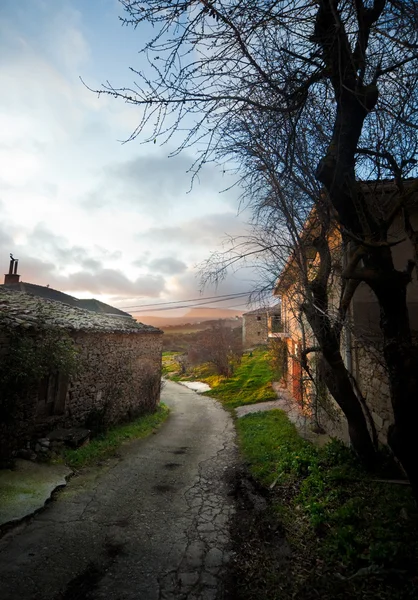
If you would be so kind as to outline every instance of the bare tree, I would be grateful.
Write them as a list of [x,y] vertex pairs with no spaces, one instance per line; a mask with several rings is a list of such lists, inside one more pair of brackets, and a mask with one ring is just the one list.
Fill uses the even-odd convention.
[[[150,68],[135,72],[137,80],[132,88],[116,89],[107,84],[102,91],[143,107],[142,118],[132,137],[151,129],[148,140],[178,138],[178,133],[188,131],[178,143],[178,150],[197,143],[200,154],[194,166],[195,171],[207,161],[216,159],[224,137],[236,117],[256,113],[275,123],[275,131],[279,132],[277,153],[286,157],[286,174],[296,168],[295,149],[305,144],[311,152],[319,131],[309,125],[318,110],[327,115],[315,171],[316,179],[326,190],[332,211],[352,249],[352,258],[343,275],[347,280],[367,282],[377,297],[380,306],[385,360],[388,368],[395,422],[389,437],[390,445],[404,467],[418,497],[418,467],[414,459],[417,448],[414,426],[418,419],[418,353],[410,327],[406,295],[416,263],[412,261],[402,269],[395,269],[391,250],[390,227],[396,217],[402,215],[407,233],[416,250],[418,237],[414,229],[408,202],[412,190],[404,185],[404,178],[413,172],[416,151],[418,55],[418,3],[413,0],[300,0],[176,0],[121,0],[128,16],[123,22],[134,25],[152,24],[151,37],[142,48]],[[370,176],[394,178],[399,191],[383,214],[369,204],[359,179]],[[325,277],[329,259],[320,235],[318,251],[321,255],[321,276]],[[372,447],[362,440],[362,456],[372,455]],[[331,350],[326,362],[337,360]]]
[[[373,466],[377,444],[373,422],[356,384],[346,367],[341,351],[341,336],[347,324],[347,312],[358,281],[341,280],[342,260],[348,249],[343,247],[340,233],[332,216],[332,206],[327,195],[316,180],[314,171],[315,159],[323,146],[324,132],[329,126],[327,115],[318,109],[306,124],[316,136],[316,143],[308,145],[304,139],[294,144],[292,158],[293,168],[288,170],[289,157],[280,153],[283,144],[279,138],[292,133],[277,129],[275,122],[256,112],[243,117],[239,114],[230,122],[217,153],[233,154],[240,166],[241,184],[244,190],[242,199],[253,208],[253,232],[251,236],[232,241],[232,248],[228,251],[214,253],[204,266],[205,279],[216,280],[224,275],[229,267],[247,260],[262,266],[273,287],[279,274],[292,299],[293,320],[299,322],[297,327],[302,333],[303,341],[301,355],[292,358],[300,362],[312,384],[316,386],[316,378],[309,368],[309,354],[320,352],[318,368],[327,387],[347,419],[351,443],[366,464]],[[298,126],[305,127],[302,118]]]
[[220,321],[202,332],[197,342],[190,347],[188,353],[189,363],[194,364],[206,362],[212,364],[218,374],[228,377],[232,374],[233,366],[240,358],[242,354],[242,349],[241,336],[237,337],[237,332],[232,329],[227,327]]
[[[270,289],[276,285],[277,275],[282,273],[283,285],[286,289],[287,300],[291,302],[290,317],[293,322],[289,329],[297,329],[302,337],[301,355],[291,357],[300,363],[311,383],[316,387],[316,376],[309,367],[309,359],[312,353],[319,353],[320,361],[318,368],[327,387],[347,419],[351,441],[355,450],[370,467],[374,464],[377,442],[373,422],[351,373],[347,369],[341,351],[341,338],[344,328],[348,326],[347,312],[358,283],[340,280],[342,253],[341,240],[330,222],[321,224],[315,217],[311,219],[311,226],[304,229],[304,235],[291,244],[287,239],[290,231],[296,233],[296,222],[290,219],[288,227],[284,224],[283,213],[292,210],[293,196],[279,195],[274,208],[270,203],[266,212],[260,209],[257,216],[257,227],[252,237],[231,241],[233,248],[212,255],[202,266],[204,280],[217,281],[233,265],[238,268],[242,261],[250,261],[253,267],[263,271],[270,283]],[[315,411],[318,396],[310,407]],[[281,228],[274,227],[279,223],[283,223]]]

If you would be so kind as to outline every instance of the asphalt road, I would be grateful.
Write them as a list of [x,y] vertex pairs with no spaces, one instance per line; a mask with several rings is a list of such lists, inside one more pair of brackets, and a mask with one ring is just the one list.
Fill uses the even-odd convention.
[[230,416],[214,401],[172,382],[167,382],[161,398],[173,409],[169,419],[156,434],[123,447],[119,457],[75,476],[44,511],[12,531],[0,540],[0,600],[131,600],[222,600],[226,598],[225,575],[229,557],[229,538],[228,523],[234,508],[228,480],[236,460],[233,425]]

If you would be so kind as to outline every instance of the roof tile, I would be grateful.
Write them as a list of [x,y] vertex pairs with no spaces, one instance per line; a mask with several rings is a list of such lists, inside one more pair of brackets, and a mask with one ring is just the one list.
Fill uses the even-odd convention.
[[93,312],[88,310],[68,305],[58,301],[47,299],[21,292],[11,291],[3,287],[0,291],[0,316],[9,324],[17,327],[21,326],[25,328],[35,328],[43,324],[48,327],[61,328],[74,331],[89,331],[119,333],[162,333],[159,329],[138,322],[130,316],[126,317]]

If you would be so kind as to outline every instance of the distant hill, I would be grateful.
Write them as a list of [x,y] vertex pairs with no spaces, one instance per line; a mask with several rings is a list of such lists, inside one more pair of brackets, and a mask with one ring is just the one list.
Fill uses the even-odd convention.
[[241,318],[243,311],[231,309],[224,309],[203,307],[201,308],[192,308],[184,315],[180,317],[174,317],[147,315],[142,314],[138,315],[133,314],[133,317],[142,323],[165,329],[172,327],[176,327],[187,324],[193,324],[204,323],[208,321],[215,321],[220,319],[224,320],[225,319],[233,321],[237,316]]

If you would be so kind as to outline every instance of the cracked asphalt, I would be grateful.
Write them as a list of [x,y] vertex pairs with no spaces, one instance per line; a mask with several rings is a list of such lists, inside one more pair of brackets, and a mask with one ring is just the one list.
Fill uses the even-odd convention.
[[227,598],[225,585],[230,552],[229,523],[235,509],[229,481],[237,460],[232,419],[217,402],[172,382],[166,382],[161,398],[172,410],[170,417],[156,434],[122,447],[119,456],[98,467],[87,469],[72,479],[45,510],[5,535],[0,541],[0,600],[80,600],[84,599],[131,600],[223,600]]

